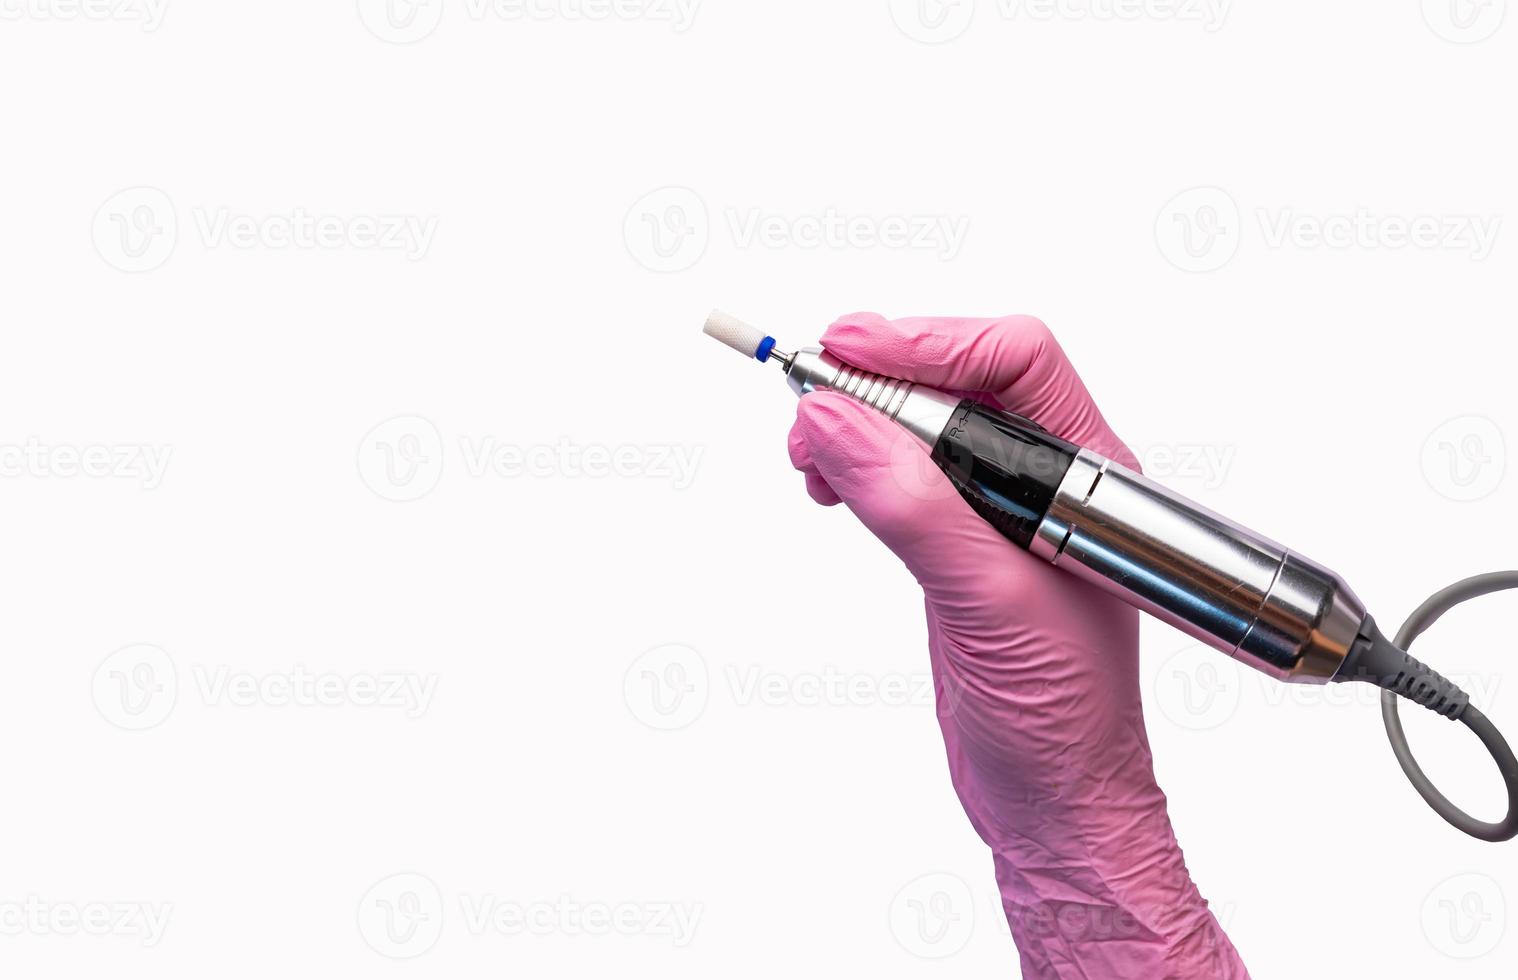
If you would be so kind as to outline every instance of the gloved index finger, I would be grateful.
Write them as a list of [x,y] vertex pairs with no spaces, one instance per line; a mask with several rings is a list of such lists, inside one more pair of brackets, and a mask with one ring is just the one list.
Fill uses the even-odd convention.
[[1047,328],[1033,317],[978,318],[914,317],[892,320],[874,313],[855,313],[840,318],[828,327],[821,340],[826,349],[857,367],[945,389],[982,392],[998,396],[1008,391],[1028,373],[1050,338]]
[[1000,407],[1035,420],[1051,432],[1136,468],[1137,462],[1107,424],[1066,355],[1044,322],[1028,315],[993,318],[915,317],[891,320],[874,313],[855,313],[837,319],[824,333],[821,344],[834,355],[863,370],[912,381],[946,391],[986,393]]

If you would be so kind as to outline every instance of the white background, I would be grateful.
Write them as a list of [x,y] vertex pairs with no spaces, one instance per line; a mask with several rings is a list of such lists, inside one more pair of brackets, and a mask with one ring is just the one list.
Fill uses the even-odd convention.
[[[953,798],[930,705],[920,601],[908,574],[850,516],[810,504],[784,453],[793,400],[773,371],[745,364],[698,334],[716,304],[803,345],[841,312],[1038,314],[1053,327],[1114,425],[1162,481],[1337,568],[1388,626],[1447,581],[1515,564],[1514,234],[1516,23],[1504,0],[1192,5],[947,3],[625,3],[599,19],[572,0],[497,9],[470,3],[265,3],[0,0],[4,223],[0,238],[0,589],[6,621],[0,727],[7,750],[0,886],[0,971],[29,977],[362,976],[1009,976],[1017,970],[985,852]],[[1144,693],[1157,766],[1190,867],[1256,977],[1512,978],[1518,957],[1518,850],[1465,840],[1426,810],[1394,765],[1372,696],[1281,689],[1146,622]],[[1463,607],[1418,644],[1516,735],[1511,598]],[[1494,819],[1501,788],[1473,739],[1451,725],[1403,711],[1427,767],[1458,800]],[[1409,243],[1420,218],[1440,234]]]

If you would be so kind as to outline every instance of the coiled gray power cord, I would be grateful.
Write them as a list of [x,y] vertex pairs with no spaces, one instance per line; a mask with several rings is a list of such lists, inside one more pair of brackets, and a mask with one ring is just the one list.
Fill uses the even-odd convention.
[[[1456,806],[1433,785],[1412,755],[1398,714],[1397,697],[1391,690],[1383,690],[1381,697],[1382,717],[1394,752],[1404,772],[1425,801],[1450,824],[1473,837],[1492,842],[1505,841],[1518,835],[1518,761],[1504,738],[1481,711],[1467,704],[1457,717],[1478,736],[1497,764],[1507,788],[1509,803],[1506,817],[1496,824],[1478,820]],[[1460,603],[1494,592],[1518,588],[1518,571],[1504,571],[1475,576],[1456,583],[1433,595],[1412,613],[1395,636],[1395,646],[1405,651],[1414,639],[1446,612]]]
[[[1392,748],[1405,774],[1429,806],[1455,828],[1481,840],[1499,842],[1518,836],[1518,760],[1502,735],[1482,712],[1470,705],[1468,695],[1452,683],[1405,652],[1412,641],[1452,607],[1471,599],[1501,590],[1518,589],[1518,571],[1504,571],[1475,576],[1456,583],[1428,598],[1405,622],[1393,641],[1386,639],[1368,618],[1335,681],[1360,680],[1380,685],[1382,716]],[[1506,786],[1509,802],[1506,817],[1497,823],[1481,822],[1456,806],[1437,789],[1414,759],[1398,714],[1398,696],[1413,700],[1449,719],[1461,721],[1481,739],[1497,765]]]

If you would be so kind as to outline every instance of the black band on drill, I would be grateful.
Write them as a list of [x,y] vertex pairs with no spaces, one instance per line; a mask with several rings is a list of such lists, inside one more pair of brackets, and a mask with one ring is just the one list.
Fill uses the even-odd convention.
[[1027,548],[1080,448],[1048,433],[1033,421],[993,409],[968,398],[960,402],[934,448],[932,457],[975,511],[1017,545]]

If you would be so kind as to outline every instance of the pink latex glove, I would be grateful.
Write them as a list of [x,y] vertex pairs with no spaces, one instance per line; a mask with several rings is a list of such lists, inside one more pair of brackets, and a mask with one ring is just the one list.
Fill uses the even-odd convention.
[[[952,781],[972,824],[992,852],[1001,894],[1027,980],[1247,979],[1247,971],[1188,874],[1156,780],[1140,707],[1137,611],[1012,545],[970,509],[915,440],[882,415],[837,392],[817,392],[801,398],[788,446],[813,498],[826,505],[842,501],[910,569],[925,593],[931,662]],[[1135,457],[1112,432],[1056,341],[1039,320],[1018,316],[996,319],[914,318],[894,321],[866,312],[841,318],[821,338],[825,349],[859,368],[965,394],[1033,419],[1055,434],[1137,470]]]

